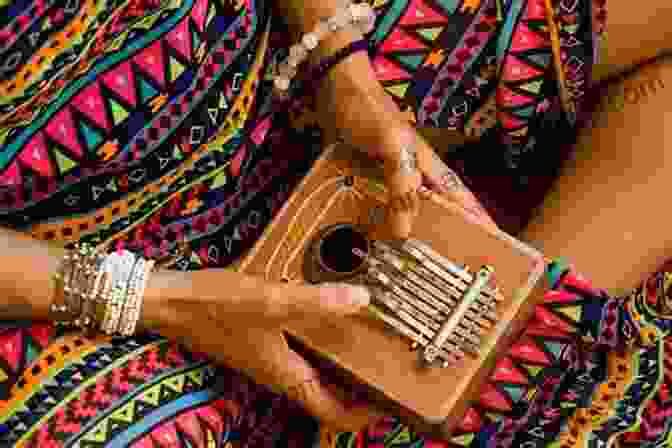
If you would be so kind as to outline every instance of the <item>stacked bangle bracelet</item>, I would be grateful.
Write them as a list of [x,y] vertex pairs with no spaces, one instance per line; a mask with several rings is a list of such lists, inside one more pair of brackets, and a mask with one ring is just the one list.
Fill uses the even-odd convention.
[[128,336],[134,334],[140,317],[144,292],[155,262],[146,260],[127,251],[116,252],[106,255],[98,252],[88,246],[78,246],[66,253],[54,278],[55,283],[54,296],[51,308],[55,321],[60,325],[76,327],[88,332],[98,330],[110,335],[117,334]]
[[367,34],[372,30],[375,24],[376,16],[372,8],[366,3],[350,3],[329,19],[320,21],[311,32],[304,34],[298,43],[290,47],[288,58],[279,65],[277,75],[274,80],[275,91],[281,95],[287,94],[292,80],[296,75],[299,67],[308,57],[311,51],[315,49],[329,34],[350,26],[362,34]]

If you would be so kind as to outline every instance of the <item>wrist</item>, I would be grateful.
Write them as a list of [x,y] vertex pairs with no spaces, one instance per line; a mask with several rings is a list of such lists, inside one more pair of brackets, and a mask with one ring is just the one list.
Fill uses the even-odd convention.
[[151,274],[148,280],[143,299],[141,314],[139,325],[145,330],[154,330],[159,331],[166,328],[175,326],[177,313],[173,308],[168,296],[165,293],[165,286],[167,282],[167,278],[171,273],[167,271],[163,271],[159,270]]

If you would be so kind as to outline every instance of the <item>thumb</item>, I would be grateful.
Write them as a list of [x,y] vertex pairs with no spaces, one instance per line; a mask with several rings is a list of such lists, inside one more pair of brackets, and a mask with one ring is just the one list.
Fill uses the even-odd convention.
[[317,286],[292,283],[278,283],[271,288],[265,312],[266,317],[283,320],[294,318],[305,318],[309,316],[320,316],[335,315],[342,316],[354,314],[369,304],[370,300],[370,293],[364,286],[345,284],[322,284]]
[[286,388],[288,398],[299,403],[307,411],[321,420],[331,428],[341,431],[350,432],[360,431],[370,424],[380,419],[382,415],[371,406],[363,405],[352,406],[347,404],[342,398],[348,395],[344,390],[337,386],[328,387],[319,380],[319,373],[294,351],[288,350],[287,366],[296,382]]

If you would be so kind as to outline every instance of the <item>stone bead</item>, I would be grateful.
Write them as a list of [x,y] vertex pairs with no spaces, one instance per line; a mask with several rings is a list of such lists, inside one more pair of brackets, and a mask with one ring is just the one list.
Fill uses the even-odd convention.
[[329,19],[329,27],[330,31],[335,32],[341,29],[349,24],[352,20],[352,15],[350,9],[346,8],[339,11],[334,16]]
[[302,37],[302,41],[303,45],[308,50],[312,50],[316,48],[319,43],[319,39],[315,36],[315,34],[311,32],[312,33],[307,33]]
[[283,91],[287,91],[289,88],[290,84],[290,80],[287,78],[281,76],[274,79],[274,85],[278,90]]
[[296,68],[286,63],[284,63],[279,66],[278,72],[279,70],[279,76],[283,78],[291,79],[295,77],[297,73],[297,72]]
[[305,60],[308,55],[308,51],[304,45],[299,44],[297,45],[293,45],[289,50],[289,58],[298,61],[298,65]]

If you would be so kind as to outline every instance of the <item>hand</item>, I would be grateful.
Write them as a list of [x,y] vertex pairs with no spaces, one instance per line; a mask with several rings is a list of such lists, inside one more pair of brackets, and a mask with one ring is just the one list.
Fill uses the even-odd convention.
[[[299,403],[309,412],[333,428],[345,431],[359,431],[379,415],[365,406],[351,406],[341,397],[346,397],[345,391],[320,381],[318,372],[303,358],[289,347],[281,331],[289,321],[299,319],[321,319],[328,316],[353,314],[368,304],[369,296],[364,288],[341,285],[306,286],[295,284],[273,283],[220,269],[185,273],[168,271],[156,273],[150,280],[143,310],[143,319],[146,325],[166,336],[182,342],[192,349],[209,354],[214,359],[246,374],[257,383],[265,385]],[[224,294],[220,285],[226,285]]]
[[[356,54],[334,67],[320,89],[318,97],[318,118],[329,135],[340,134],[350,144],[365,151],[372,157],[382,161],[384,165],[386,181],[390,196],[388,216],[377,237],[406,238],[410,234],[413,221],[417,215],[419,206],[417,192],[420,186],[424,185],[461,205],[463,209],[487,226],[497,227],[475,197],[460,180],[456,173],[445,165],[423,138],[419,136],[378,81],[372,66],[366,55]],[[336,33],[332,38],[321,44],[319,49],[323,56],[329,55],[358,36],[346,33]]]

